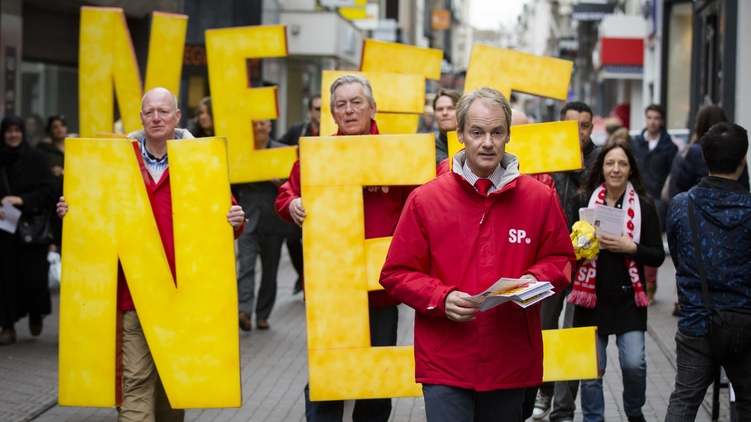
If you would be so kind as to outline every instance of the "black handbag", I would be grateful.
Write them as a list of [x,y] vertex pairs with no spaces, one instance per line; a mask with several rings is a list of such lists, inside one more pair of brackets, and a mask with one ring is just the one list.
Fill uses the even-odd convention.
[[[48,245],[52,243],[54,239],[50,222],[51,212],[45,211],[40,213],[32,214],[22,213],[16,229],[16,233],[24,243],[35,245]],[[0,172],[2,176],[2,181],[5,189],[8,195],[12,195],[7,175],[6,169],[4,167]]]
[[709,293],[703,261],[701,257],[697,226],[695,221],[693,200],[689,197],[688,206],[689,216],[697,262],[702,288],[704,303],[709,315],[710,320],[708,337],[713,357],[719,361],[731,363],[740,361],[746,358],[751,351],[751,310],[738,308],[716,309],[711,307]]

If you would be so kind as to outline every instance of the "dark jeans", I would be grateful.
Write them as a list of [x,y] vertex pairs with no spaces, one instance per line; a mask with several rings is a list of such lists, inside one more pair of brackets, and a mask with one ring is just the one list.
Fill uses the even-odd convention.
[[[371,343],[372,347],[385,346],[395,346],[397,340],[398,306],[392,306],[369,308],[369,316]],[[306,418],[308,422],[342,422],[344,401],[310,401],[309,384],[304,388],[305,398]],[[389,419],[392,408],[391,398],[385,399],[364,399],[356,400],[352,416],[353,422],[385,422]]]
[[423,384],[423,390],[426,413],[428,422],[495,422],[500,420],[512,422],[522,422],[522,403],[524,399],[525,388],[479,392],[472,390],[440,385]]
[[751,355],[746,356],[744,360],[734,363],[723,363],[711,357],[711,348],[708,340],[703,337],[692,337],[676,332],[676,359],[677,371],[675,381],[675,391],[671,394],[665,422],[691,421],[695,420],[697,411],[703,400],[707,389],[714,381],[721,367],[724,367],[728,378],[732,384],[736,397],[736,409],[738,413],[738,421],[751,421]]
[[286,238],[286,244],[289,252],[290,260],[298,275],[298,278],[295,285],[302,287],[302,283],[304,271],[303,264],[302,230],[303,229],[295,224],[292,224],[289,233]]

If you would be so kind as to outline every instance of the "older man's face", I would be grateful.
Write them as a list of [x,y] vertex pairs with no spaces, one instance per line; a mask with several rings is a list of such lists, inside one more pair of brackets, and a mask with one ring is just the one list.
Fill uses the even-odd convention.
[[467,164],[474,174],[480,177],[487,177],[491,175],[501,161],[505,153],[505,146],[509,141],[509,132],[503,108],[494,104],[487,104],[482,98],[473,101],[467,114],[465,126],[457,131],[458,138],[465,146]]
[[332,112],[334,119],[343,135],[358,135],[369,134],[372,119],[376,112],[376,104],[369,103],[362,85],[358,83],[349,83],[338,86],[332,95]]
[[180,118],[180,110],[176,110],[174,99],[168,91],[158,90],[147,93],[142,102],[141,119],[147,138],[157,140],[173,139],[174,135],[174,130],[178,123]]

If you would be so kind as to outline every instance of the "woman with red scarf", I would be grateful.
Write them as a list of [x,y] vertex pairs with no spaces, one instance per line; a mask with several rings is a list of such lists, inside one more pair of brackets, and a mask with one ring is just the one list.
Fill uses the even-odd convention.
[[[604,374],[606,366],[606,349],[610,335],[616,335],[624,386],[624,409],[629,421],[645,421],[641,408],[645,404],[646,382],[645,333],[649,301],[645,292],[644,266],[660,267],[665,257],[660,230],[660,223],[653,201],[648,195],[634,156],[626,142],[609,142],[599,153],[579,191],[572,215],[578,215],[578,208],[593,207],[598,204],[625,210],[621,237],[600,235],[600,250],[596,258],[579,260],[572,293],[567,297],[575,306],[573,327],[597,326],[600,373]],[[604,421],[604,402],[601,379],[581,381],[581,402],[584,422]]]

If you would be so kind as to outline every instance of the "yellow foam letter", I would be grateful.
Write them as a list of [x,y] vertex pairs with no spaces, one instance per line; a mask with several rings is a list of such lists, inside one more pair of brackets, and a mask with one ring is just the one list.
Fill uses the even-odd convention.
[[230,183],[254,182],[288,177],[292,166],[297,158],[297,147],[255,150],[252,120],[273,119],[278,118],[277,87],[251,88],[246,64],[247,59],[270,57],[287,57],[286,27],[282,25],[216,29],[206,31],[206,44],[215,130],[217,134],[228,138],[230,161]]
[[[141,98],[143,94],[140,74],[130,36],[122,9],[114,8],[82,7],[79,49],[79,97],[80,131],[82,137],[92,137],[101,132],[111,132],[113,127],[114,103],[112,88],[114,82],[118,105],[126,132],[138,130],[141,126],[139,114]],[[161,85],[177,95],[179,90],[180,76],[187,24],[187,16],[154,12],[152,24],[145,90]]]
[[443,51],[436,49],[424,48],[403,44],[366,39],[364,43],[360,70],[364,72],[380,72],[423,75],[427,79],[439,80],[441,76],[441,63],[443,56]]
[[[375,289],[390,238],[364,240],[362,186],[419,185],[435,177],[433,134],[418,135],[392,135],[347,137],[300,138],[302,196],[307,212],[304,241],[308,341],[311,400],[322,400],[418,396],[421,390],[414,380],[413,347],[370,347],[367,291]],[[337,213],[330,212],[333,206]]]
[[61,405],[108,407],[116,405],[116,309],[118,257],[122,265],[147,341],[172,407],[178,408],[233,407],[241,406],[238,335],[235,308],[237,300],[232,229],[225,217],[230,204],[226,141],[221,138],[168,141],[177,280],[176,287],[159,234],[132,142],[124,139],[67,139],[66,144],[66,177],[64,191],[71,208],[64,221],[63,242],[65,246],[60,304],[59,401]]

